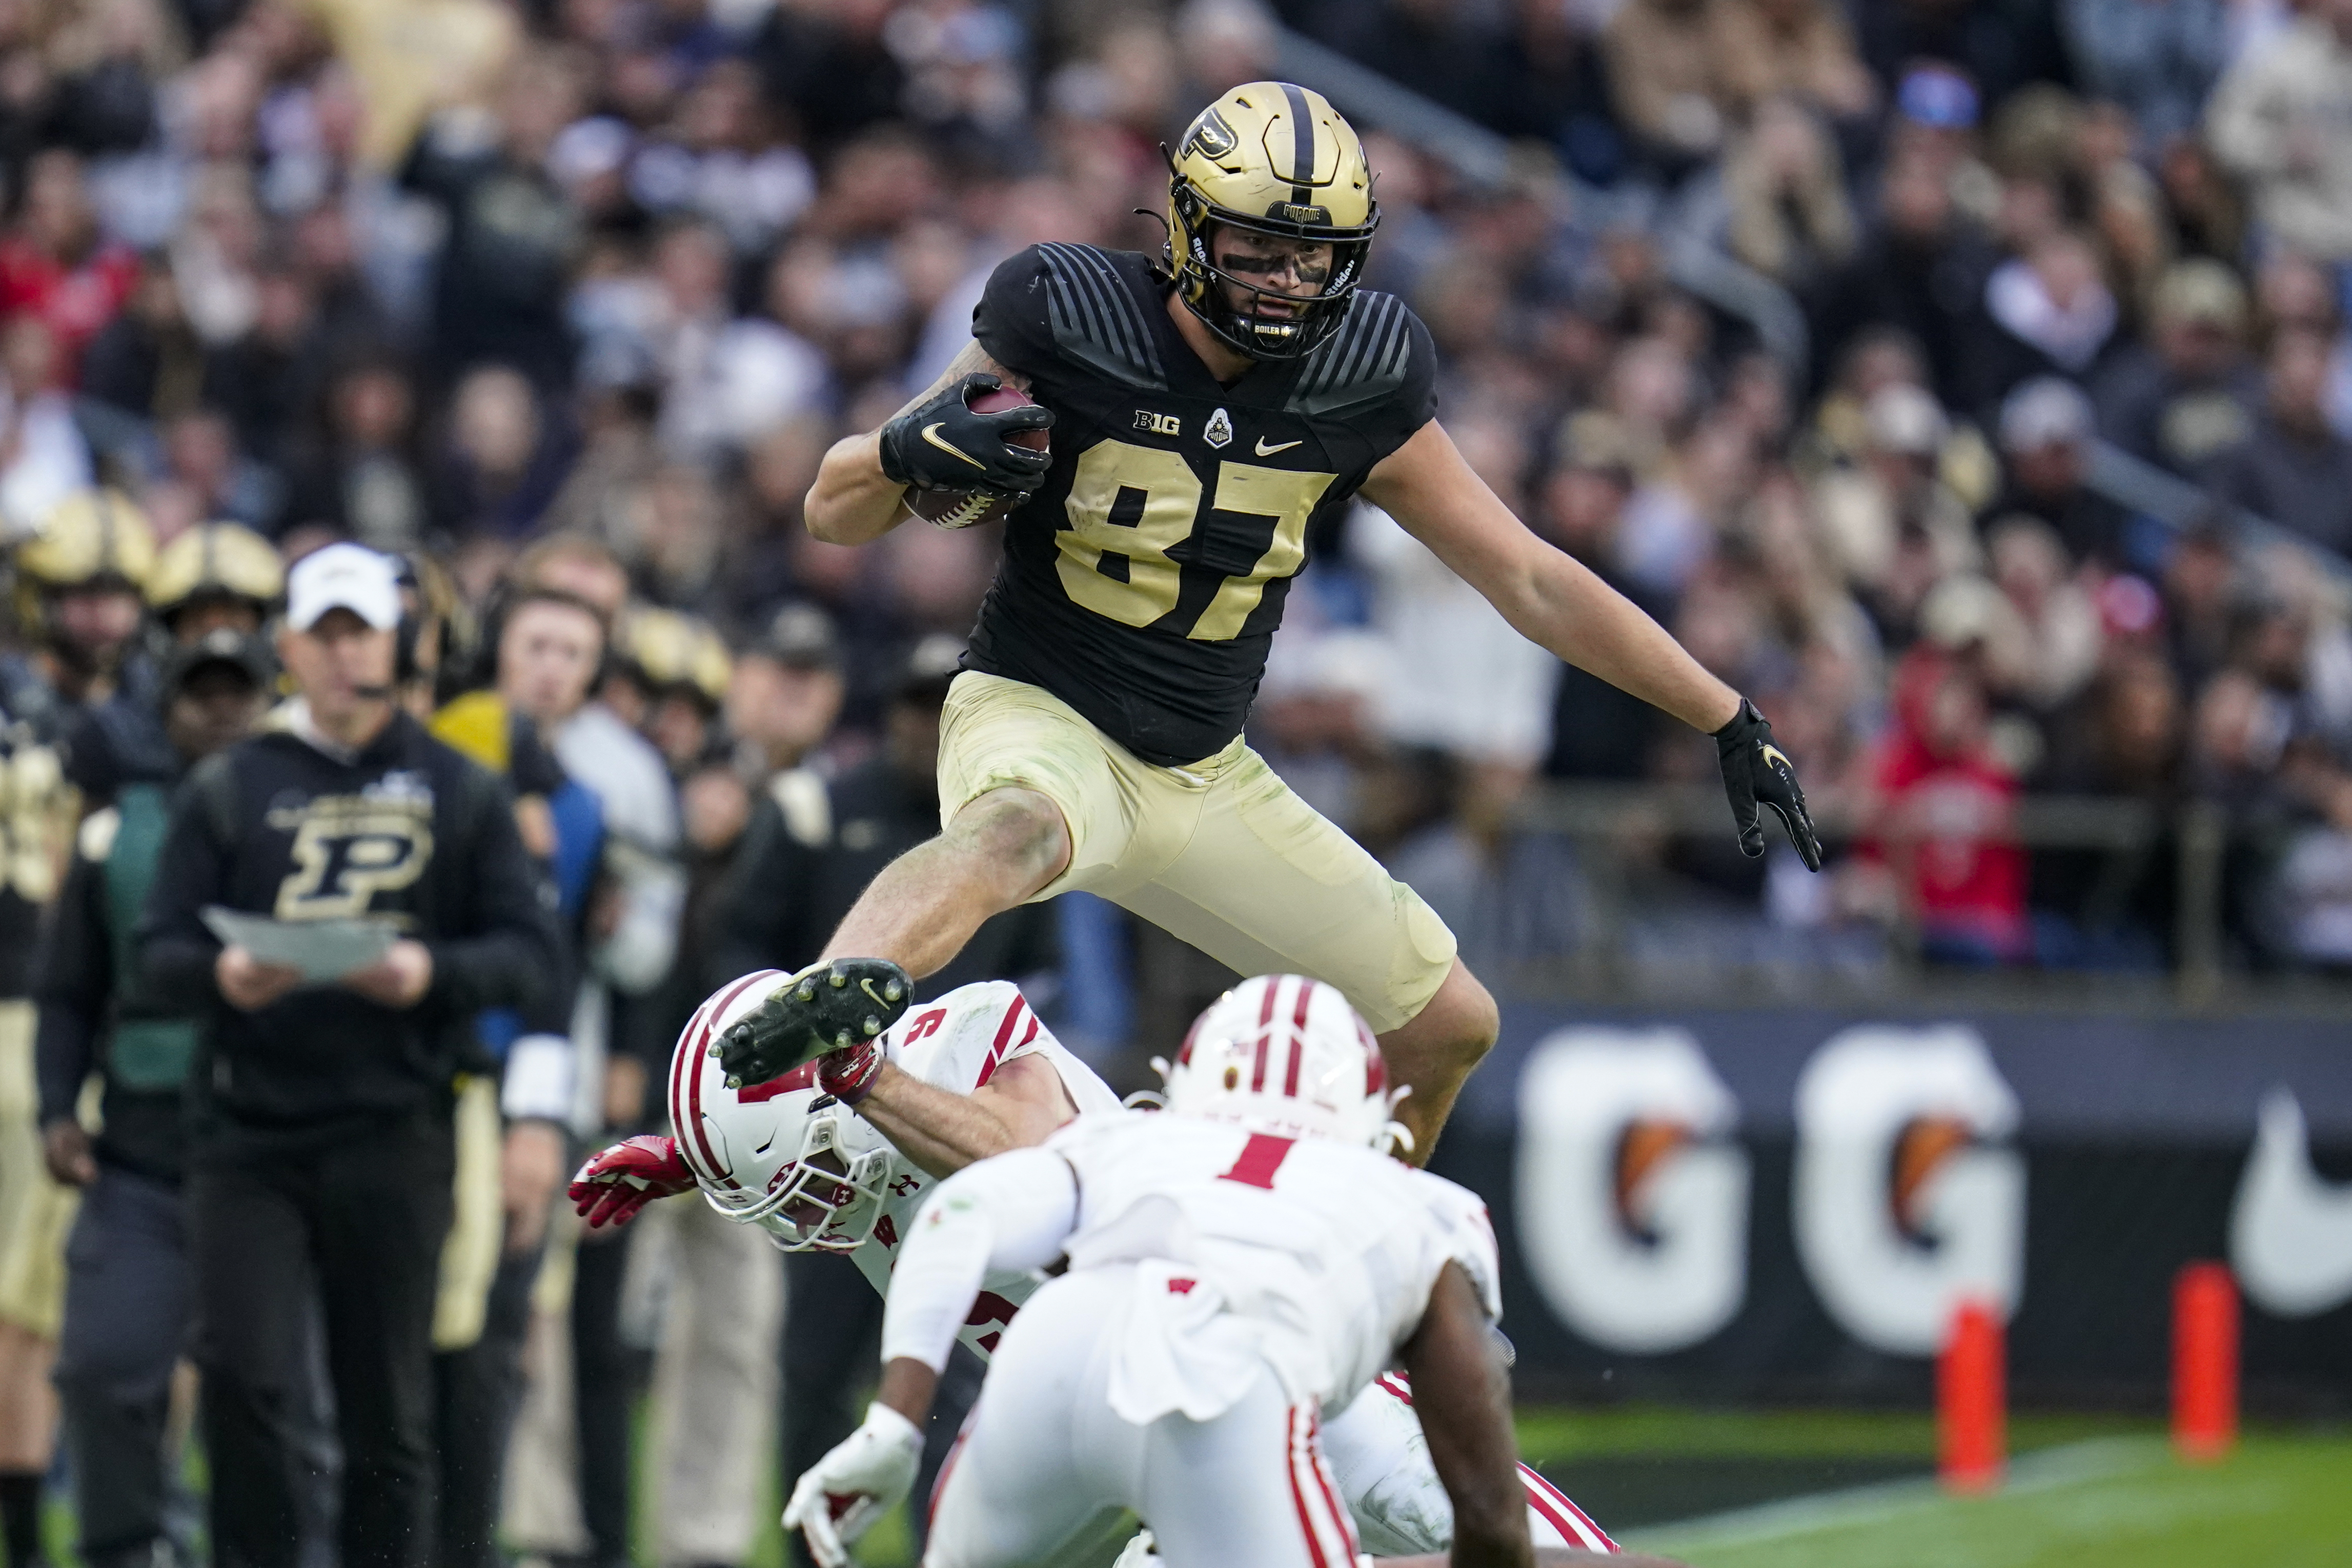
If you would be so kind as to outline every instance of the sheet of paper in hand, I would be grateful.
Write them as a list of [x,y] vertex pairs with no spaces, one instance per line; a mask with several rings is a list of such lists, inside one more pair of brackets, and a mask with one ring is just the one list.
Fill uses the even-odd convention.
[[373,965],[384,955],[397,936],[390,924],[363,918],[289,922],[213,905],[201,912],[205,925],[226,946],[243,946],[259,961],[298,969],[309,983],[326,983]]

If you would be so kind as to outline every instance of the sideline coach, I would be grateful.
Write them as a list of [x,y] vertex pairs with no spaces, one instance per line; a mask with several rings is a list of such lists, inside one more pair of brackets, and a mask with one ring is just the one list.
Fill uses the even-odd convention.
[[[394,562],[355,545],[331,545],[293,568],[279,654],[297,690],[272,729],[205,761],[178,800],[140,929],[144,975],[156,1005],[208,1020],[189,1087],[188,1218],[211,1480],[211,1538],[218,1568],[294,1568],[303,1475],[293,1424],[301,1401],[306,1291],[319,1292],[345,1464],[341,1518],[341,1568],[411,1568],[430,1557],[433,1531],[431,1331],[439,1256],[452,1219],[453,1077],[470,1051],[471,1019],[485,1008],[529,1006],[541,979],[559,971],[556,936],[501,783],[429,734],[393,702],[400,599]],[[401,933],[382,960],[329,984],[315,984],[215,940],[199,916],[212,904],[288,921],[371,916]]]

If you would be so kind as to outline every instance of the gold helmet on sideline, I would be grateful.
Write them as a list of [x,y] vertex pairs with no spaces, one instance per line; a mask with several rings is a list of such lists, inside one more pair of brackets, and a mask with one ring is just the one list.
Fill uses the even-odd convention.
[[142,510],[118,490],[104,488],[74,492],[54,506],[16,553],[18,576],[47,591],[77,588],[110,580],[141,590],[155,565],[156,552],[151,526]]
[[[1361,275],[1379,216],[1365,154],[1356,132],[1322,95],[1289,83],[1259,80],[1235,88],[1207,107],[1190,125],[1171,163],[1169,268],[1185,303],[1219,340],[1255,360],[1293,360],[1312,351],[1341,322]],[[1219,270],[1210,257],[1209,231],[1220,224],[1277,238],[1330,244],[1335,254],[1324,291],[1292,315],[1260,318],[1255,309],[1261,289]],[[1241,290],[1245,308],[1234,309],[1224,287]]]
[[284,570],[277,549],[254,531],[231,522],[209,522],[184,531],[163,547],[144,585],[149,608],[167,621],[194,599],[213,596],[247,601],[267,614],[279,601],[284,591]]
[[731,674],[731,661],[725,643],[713,628],[698,618],[664,609],[642,606],[630,612],[622,629],[618,651],[624,662],[636,671],[648,691],[687,688],[714,710],[724,701]]

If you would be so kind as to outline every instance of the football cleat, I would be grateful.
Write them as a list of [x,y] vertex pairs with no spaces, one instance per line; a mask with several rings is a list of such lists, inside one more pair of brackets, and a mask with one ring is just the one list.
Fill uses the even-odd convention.
[[912,998],[912,984],[905,970],[892,960],[851,956],[819,963],[793,977],[743,1019],[728,1028],[709,1049],[726,1069],[730,1089],[766,1082],[820,1055],[877,1039],[905,1012]]

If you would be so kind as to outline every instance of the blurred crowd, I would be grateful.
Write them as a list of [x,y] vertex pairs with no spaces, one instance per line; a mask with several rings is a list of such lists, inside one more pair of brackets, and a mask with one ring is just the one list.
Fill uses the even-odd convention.
[[[236,521],[293,558],[333,538],[432,559],[476,611],[535,538],[593,540],[622,565],[629,604],[685,614],[696,673],[657,724],[698,849],[720,852],[771,771],[809,751],[837,767],[879,742],[889,670],[925,636],[964,632],[992,567],[992,537],[910,528],[862,551],[815,544],[796,528],[800,499],[829,440],[874,424],[952,356],[993,263],[1045,236],[1156,251],[1164,141],[1215,91],[1278,70],[1285,27],[1320,40],[1511,143],[1507,174],[1483,183],[1364,118],[1384,216],[1370,278],[1423,312],[1443,352],[1443,416],[1482,475],[1536,528],[1606,574],[1769,711],[1849,850],[1820,890],[1688,845],[1660,851],[1685,890],[1798,925],[1901,923],[1953,961],[2153,966],[2173,941],[2171,857],[2021,852],[2000,826],[2020,791],[2215,798],[2296,829],[2244,876],[2231,930],[2261,959],[2343,959],[2352,894],[2352,660],[2331,552],[2352,543],[2352,382],[2339,268],[2352,255],[2352,6],[2258,0],[1212,0],[1113,5],[1074,0],[10,0],[0,7],[0,367],[6,391],[0,528],[30,540],[60,500],[110,485],[169,542],[202,522]],[[1494,894],[1501,825],[1529,780],[1695,778],[1706,749],[1521,644],[1386,520],[1361,508],[1318,548],[1261,711],[1263,744],[1335,816],[1474,898]],[[1694,253],[1730,262],[1793,298],[1811,329],[1803,358],[1680,281]],[[838,728],[793,706],[761,649],[782,610],[823,641],[845,686]],[[2208,516],[2158,523],[2094,483],[2108,447],[2205,489]]]
[[[346,540],[397,559],[403,708],[511,781],[522,842],[549,879],[567,955],[553,1017],[481,1016],[509,1145],[466,1176],[508,1221],[444,1347],[482,1343],[531,1368],[508,1488],[501,1415],[442,1455],[444,1561],[484,1562],[491,1530],[551,1556],[618,1562],[631,1539],[630,1401],[658,1339],[661,1418],[775,1420],[776,1272],[687,1205],[625,1249],[541,1234],[560,1158],[513,1141],[535,1123],[586,1144],[659,1124],[658,1075],[681,1023],[719,979],[805,962],[875,869],[934,830],[938,706],[995,563],[994,534],[911,526],[854,550],[808,538],[801,501],[830,442],[878,424],[955,356],[992,267],[1040,239],[1159,252],[1167,144],[1215,93],[1283,71],[1287,37],[1334,48],[1462,124],[1322,82],[1365,131],[1382,214],[1369,281],[1410,301],[1438,343],[1441,417],[1475,470],[1525,522],[1633,598],[1772,717],[1832,841],[1823,877],[1632,814],[1608,837],[1634,946],[1678,976],[1727,957],[1883,967],[1901,949],[1946,964],[2154,972],[2180,956],[2183,844],[2218,808],[2227,951],[2255,967],[2352,963],[2352,0],[0,0],[0,535],[9,579],[0,686],[0,1089],[14,1085],[54,1006],[111,1008],[100,936],[87,997],[41,993],[35,933],[63,889],[91,932],[126,934],[103,867],[155,852],[167,789],[282,695],[266,642],[290,564]],[[1314,540],[1250,732],[1286,779],[1430,897],[1477,962],[1564,956],[1593,929],[1594,847],[1528,826],[1549,785],[1715,788],[1706,742],[1525,643],[1390,518],[1361,505]],[[1206,959],[1077,894],[998,919],[934,986],[1020,977],[1074,1046],[1141,1055],[1220,986]],[[32,1561],[60,1288],[0,1269],[0,1522],[13,1568]],[[739,1561],[761,1489],[752,1437],[732,1470],[677,1444],[658,1553],[673,1564]],[[68,1186],[127,1153],[125,1116],[89,1147],[79,1060],[38,1091],[47,1168]],[[821,1453],[837,1415],[804,1396],[856,1357],[787,1332],[787,1466]],[[0,1212],[0,1252],[50,1260],[70,1207]],[[500,1412],[520,1377],[488,1354],[436,1374]],[[2028,845],[2020,812],[2058,797],[2108,802]]]

